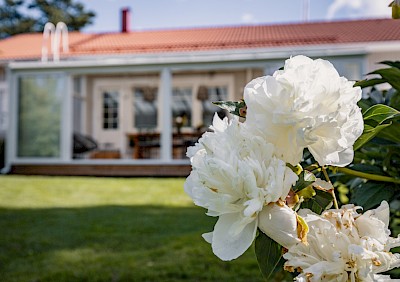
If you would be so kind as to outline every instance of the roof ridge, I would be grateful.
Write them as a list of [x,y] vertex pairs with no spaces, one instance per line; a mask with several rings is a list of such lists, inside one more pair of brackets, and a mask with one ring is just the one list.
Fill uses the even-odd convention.
[[[347,23],[363,22],[386,21],[396,21],[390,18],[365,18],[361,19],[349,19],[329,20],[331,21],[323,20],[319,20],[303,22],[291,22],[269,23],[243,24],[224,25],[206,26],[180,27],[170,27],[160,28],[142,29],[132,30],[126,34],[141,33],[153,32],[186,31],[207,30],[220,29],[233,29],[248,28],[269,27],[286,26],[309,25],[318,25],[323,24],[330,25],[328,24]],[[121,34],[121,32],[108,32],[103,34],[110,35],[117,34]]]

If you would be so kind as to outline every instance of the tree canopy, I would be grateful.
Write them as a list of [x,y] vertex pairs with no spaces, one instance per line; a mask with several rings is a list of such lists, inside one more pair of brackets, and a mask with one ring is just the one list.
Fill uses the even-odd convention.
[[90,10],[86,10],[83,4],[74,0],[2,0],[0,6],[0,38],[5,38],[12,35],[29,32],[41,32],[47,22],[51,22],[55,24],[61,21],[65,23],[70,31],[77,31],[90,24],[92,24],[95,16],[94,12]]

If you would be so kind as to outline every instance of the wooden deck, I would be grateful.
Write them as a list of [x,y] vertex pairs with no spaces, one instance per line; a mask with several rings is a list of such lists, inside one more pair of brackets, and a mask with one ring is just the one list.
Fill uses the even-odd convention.
[[25,164],[11,165],[10,174],[25,175],[40,175],[63,176],[95,176],[136,177],[140,176],[147,177],[187,177],[189,174],[191,169],[190,165],[150,165],[146,164],[142,165],[112,165],[90,164],[56,164],[58,165],[50,164],[37,164],[33,165]]

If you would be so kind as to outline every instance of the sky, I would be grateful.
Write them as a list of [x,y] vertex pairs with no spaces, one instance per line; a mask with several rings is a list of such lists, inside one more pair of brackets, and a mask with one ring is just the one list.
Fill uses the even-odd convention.
[[[325,21],[336,20],[391,17],[391,10],[388,6],[392,0],[265,0],[127,0],[78,0],[88,9],[92,10],[97,14],[93,24],[83,29],[84,32],[120,32],[120,10],[125,7],[130,8],[130,30],[150,30],[159,29],[226,26],[264,24],[293,23],[305,21]],[[308,14],[304,8],[308,4]]]

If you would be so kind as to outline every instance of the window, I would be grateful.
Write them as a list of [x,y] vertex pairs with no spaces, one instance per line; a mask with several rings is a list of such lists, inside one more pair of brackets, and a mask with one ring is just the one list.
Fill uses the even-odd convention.
[[226,112],[217,106],[216,106],[211,102],[220,101],[226,101],[228,98],[228,92],[227,87],[223,86],[217,86],[211,87],[199,86],[198,99],[201,100],[203,110],[202,115],[202,121],[204,126],[207,126],[211,124],[215,113],[217,112],[221,119],[226,116]]
[[118,129],[119,123],[118,125],[119,115],[118,117],[119,105],[118,99],[119,97],[118,92],[114,91],[115,92],[104,92],[103,95],[103,129]]
[[158,115],[157,104],[158,89],[154,87],[137,87],[139,88],[134,88],[133,92],[134,96],[134,124],[135,128],[141,130],[145,129],[150,130],[157,128],[157,123]]
[[179,128],[182,127],[190,127],[192,123],[192,88],[174,88],[172,94],[172,114],[174,125]]

